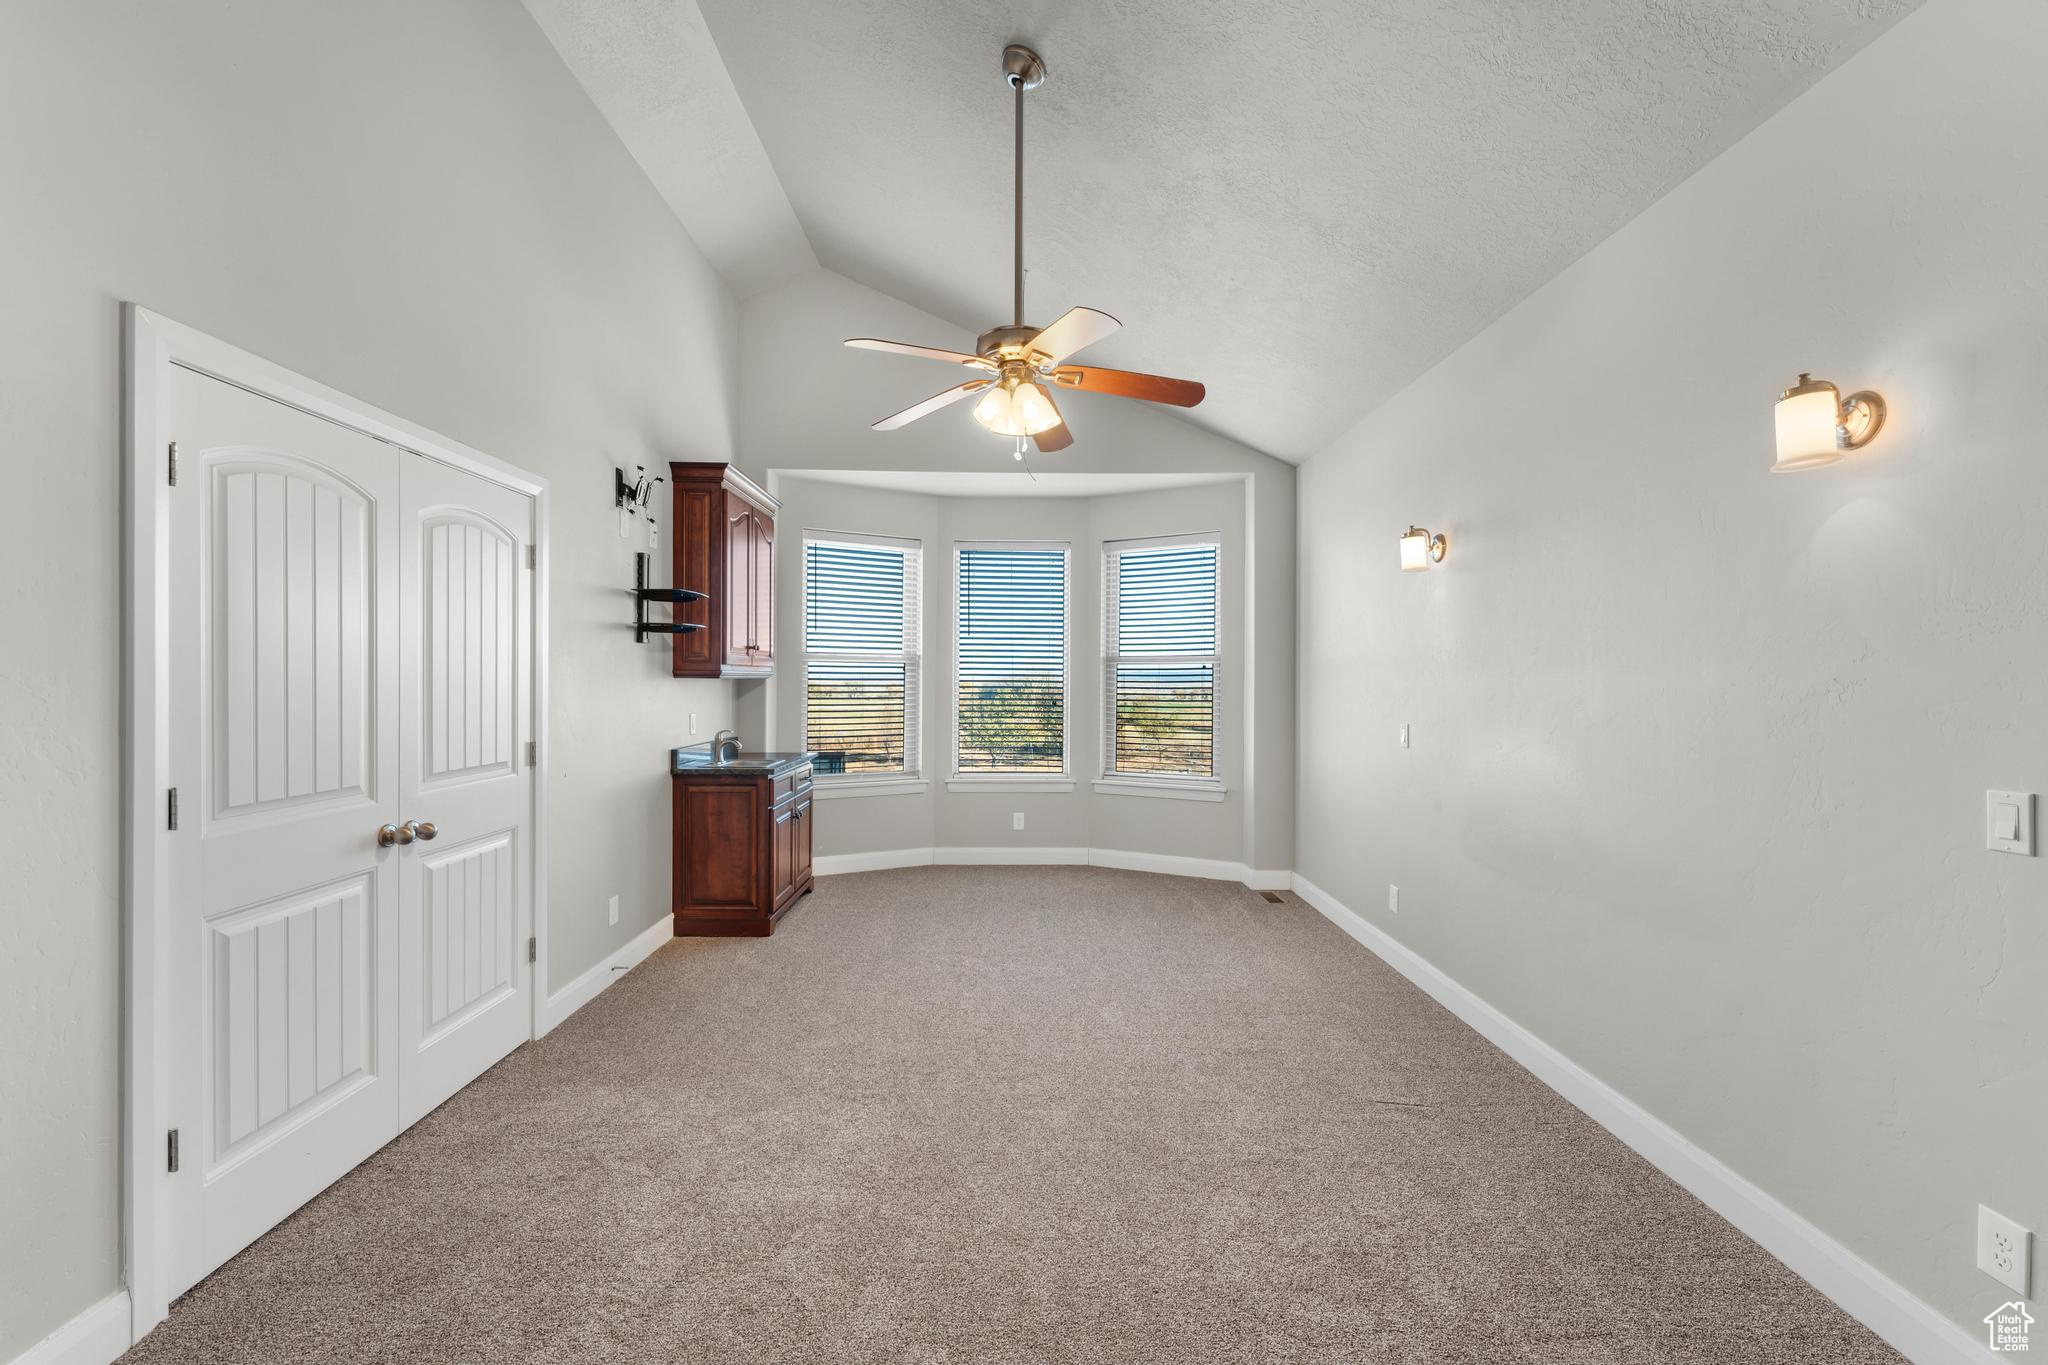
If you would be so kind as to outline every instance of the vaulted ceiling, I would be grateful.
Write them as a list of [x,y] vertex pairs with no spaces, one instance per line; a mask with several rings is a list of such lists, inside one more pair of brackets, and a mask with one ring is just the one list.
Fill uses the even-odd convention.
[[1287,460],[1304,459],[1572,262],[1918,4],[1916,0],[1029,0],[1002,6],[922,0],[527,0],[529,8],[701,246],[743,296],[817,263],[975,332],[1009,320],[1011,97],[997,66],[1005,42],[1026,41],[1043,55],[1051,79],[1027,99],[1027,320],[1043,324],[1077,302],[1115,314],[1125,329],[1086,359],[1204,380],[1210,396],[1189,418]]

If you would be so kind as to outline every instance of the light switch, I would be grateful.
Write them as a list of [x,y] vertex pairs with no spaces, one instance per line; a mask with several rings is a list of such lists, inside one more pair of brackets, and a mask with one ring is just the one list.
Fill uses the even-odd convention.
[[2034,855],[2034,793],[1991,790],[1986,792],[1987,828],[1987,849],[2030,856]]

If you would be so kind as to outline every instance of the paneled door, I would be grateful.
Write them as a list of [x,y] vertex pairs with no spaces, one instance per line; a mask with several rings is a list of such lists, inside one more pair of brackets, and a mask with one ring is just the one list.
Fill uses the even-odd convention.
[[171,380],[180,471],[170,504],[171,768],[177,782],[165,988],[170,1063],[163,1100],[179,1142],[164,1215],[169,1291],[181,1293],[529,1035],[530,974],[524,948],[531,918],[530,777],[516,750],[527,731],[531,578],[521,574],[534,517],[527,498],[276,401],[180,367]]
[[425,1114],[530,1035],[530,884],[531,770],[520,753],[531,661],[525,557],[533,535],[532,499],[409,451],[403,456],[405,528],[401,536],[402,634],[419,647],[401,650],[400,804],[415,841],[400,865],[403,940],[399,956],[401,1120],[408,1124]]
[[180,1136],[168,1218],[171,1294],[181,1292],[394,1136],[399,1116],[396,983],[402,849],[378,845],[378,828],[399,821],[399,450],[213,378],[179,368],[173,381],[182,464],[172,504],[172,770],[178,780],[178,834],[172,841],[170,1120]]

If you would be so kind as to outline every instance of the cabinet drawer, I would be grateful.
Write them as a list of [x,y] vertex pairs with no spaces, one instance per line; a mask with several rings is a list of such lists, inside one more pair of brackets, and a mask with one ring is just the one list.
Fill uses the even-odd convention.
[[772,802],[777,804],[792,796],[809,790],[812,785],[812,768],[807,764],[774,778]]

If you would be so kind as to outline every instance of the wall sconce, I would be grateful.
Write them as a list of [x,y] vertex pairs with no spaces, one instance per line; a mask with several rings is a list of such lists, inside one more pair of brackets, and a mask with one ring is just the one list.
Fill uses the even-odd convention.
[[1783,391],[1775,407],[1776,457],[1773,473],[1792,472],[1829,465],[1844,459],[1844,452],[1864,447],[1882,428],[1886,412],[1884,400],[1874,391],[1858,391],[1843,401],[1835,384],[1802,372],[1794,386]]
[[1441,562],[1445,556],[1447,545],[1445,537],[1440,533],[1433,536],[1423,528],[1412,526],[1400,537],[1401,572],[1417,572],[1427,570],[1432,562]]

